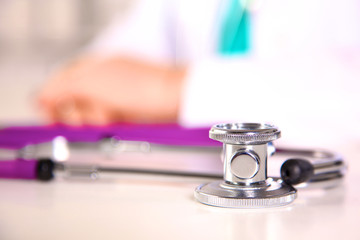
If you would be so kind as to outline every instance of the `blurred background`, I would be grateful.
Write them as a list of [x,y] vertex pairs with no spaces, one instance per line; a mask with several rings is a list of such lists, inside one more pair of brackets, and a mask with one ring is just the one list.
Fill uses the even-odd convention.
[[[178,93],[181,89],[187,94],[182,96],[178,121],[190,125],[207,125],[224,121],[259,121],[275,123],[288,134],[286,142],[292,137],[293,142],[304,144],[343,143],[350,138],[359,143],[360,129],[354,126],[360,119],[359,103],[360,73],[360,4],[355,0],[347,0],[341,3],[325,0],[293,2],[282,0],[265,1],[261,0],[245,1],[229,0],[193,1],[161,0],[101,0],[0,0],[0,122],[1,126],[41,124],[47,123],[36,102],[39,93],[54,71],[79,55],[89,46],[101,53],[138,56],[153,63],[160,59],[175,66],[183,64],[188,68],[183,86],[176,85]],[[158,81],[152,92],[142,83],[151,81],[138,82],[136,86],[128,86],[138,77],[149,76],[155,72],[154,79],[163,77],[168,69],[163,70],[154,65],[129,63],[136,67],[125,69],[125,76],[117,73],[121,62],[112,69],[113,73],[104,79],[110,82],[122,78],[127,81],[106,86],[99,77],[91,86],[85,73],[77,87],[77,91],[88,91],[90,98],[100,92],[97,87],[105,86],[99,98],[117,104],[114,108],[127,103],[128,114],[141,113],[139,118],[150,114],[140,112],[145,109],[157,110],[158,105],[147,107],[143,96],[148,94],[150,99],[155,96],[158,104],[163,102],[161,94],[172,93],[163,88],[164,82]],[[122,17],[125,23],[127,14],[131,9],[135,9],[125,27],[121,29]],[[98,34],[113,23],[115,18],[117,26],[104,34]],[[124,87],[122,96],[116,91],[126,85],[130,90]],[[143,76],[136,75],[141,68],[145,70]],[[90,78],[94,75],[90,66],[88,70]],[[136,110],[134,103],[145,106]],[[228,3],[222,10],[218,3]],[[90,116],[101,115],[90,111]],[[90,41],[100,35],[98,41]],[[114,120],[122,120],[116,114]],[[123,97],[130,94],[130,100]],[[69,85],[69,81],[59,86]],[[114,91],[107,95],[109,89]]]
[[115,15],[124,14],[133,1],[129,0],[43,0],[0,0],[0,14],[1,18],[0,25],[0,125],[29,124],[37,124],[42,122],[41,114],[34,101],[36,95],[51,73],[57,66],[73,56],[103,28],[108,24]]

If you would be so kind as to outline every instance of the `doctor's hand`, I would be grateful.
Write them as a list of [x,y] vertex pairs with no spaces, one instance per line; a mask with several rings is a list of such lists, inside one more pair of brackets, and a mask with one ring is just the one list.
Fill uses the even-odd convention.
[[44,87],[41,92],[39,98],[40,107],[51,122],[68,124],[73,125],[103,125],[116,122],[132,122],[143,123],[176,122],[180,100],[182,81],[185,75],[185,69],[176,69],[169,66],[155,64],[134,59],[121,57],[104,58],[92,57],[87,57],[79,60],[62,70],[56,73]]

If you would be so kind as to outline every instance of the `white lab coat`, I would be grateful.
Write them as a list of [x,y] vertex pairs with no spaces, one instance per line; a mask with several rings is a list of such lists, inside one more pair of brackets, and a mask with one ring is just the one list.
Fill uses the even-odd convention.
[[252,46],[249,54],[236,57],[225,57],[218,54],[216,49],[221,21],[225,13],[223,0],[139,0],[127,15],[115,20],[112,25],[90,45],[90,51],[107,55],[118,54],[136,56],[156,62],[164,62],[189,66],[189,73],[185,82],[180,118],[182,124],[193,126],[229,121],[257,121],[274,123],[282,128],[285,142],[306,145],[335,145],[349,138],[360,140],[360,127],[355,125],[360,122],[359,94],[360,81],[360,2],[356,0],[345,0],[340,2],[333,0],[308,0],[298,1],[276,0],[255,0],[248,4],[252,17]]

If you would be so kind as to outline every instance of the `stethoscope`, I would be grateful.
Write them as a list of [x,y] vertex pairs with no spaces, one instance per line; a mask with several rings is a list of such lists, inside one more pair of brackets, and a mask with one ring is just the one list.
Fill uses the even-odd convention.
[[[59,136],[48,142],[27,146],[12,152],[6,159],[13,158],[9,161],[0,160],[0,178],[10,178],[37,179],[45,181],[53,179],[56,173],[61,172],[68,176],[77,176],[86,177],[93,180],[101,178],[102,173],[128,173],[162,175],[185,177],[193,177],[217,179],[211,182],[203,184],[196,188],[194,195],[199,202],[212,206],[236,208],[251,208],[272,207],[285,205],[295,201],[297,188],[312,187],[331,188],[339,185],[345,174],[346,166],[341,156],[334,153],[322,150],[306,150],[282,148],[275,148],[272,142],[280,137],[281,133],[277,127],[268,124],[250,123],[230,123],[214,125],[210,130],[209,135],[211,139],[224,143],[222,149],[217,146],[179,146],[162,144],[143,141],[131,141],[114,138],[107,138],[94,142],[68,142],[66,138]],[[104,165],[87,163],[79,165],[73,164],[67,160],[73,149],[90,149],[94,152],[103,152],[107,157],[128,152],[140,152],[147,153],[165,151],[172,153],[177,151],[211,153],[216,157],[220,155],[223,162],[223,174],[217,174],[187,171],[139,168],[111,167]],[[267,177],[268,161],[271,156],[292,156],[283,161],[280,172],[280,177]]]
[[327,188],[337,186],[345,173],[345,165],[343,160],[339,155],[324,151],[278,149],[277,153],[284,153],[297,155],[297,157],[286,160],[282,165],[281,170],[281,178],[272,178],[267,176],[268,158],[276,152],[271,142],[281,137],[281,131],[276,127],[270,124],[250,123],[228,123],[226,124],[219,124],[212,127],[209,133],[210,138],[223,143],[223,153],[224,173],[223,180],[203,184],[196,188],[194,196],[197,200],[202,203],[213,206],[235,208],[256,208],[281,206],[289,204],[295,200],[297,191],[295,187],[303,187],[317,184]]

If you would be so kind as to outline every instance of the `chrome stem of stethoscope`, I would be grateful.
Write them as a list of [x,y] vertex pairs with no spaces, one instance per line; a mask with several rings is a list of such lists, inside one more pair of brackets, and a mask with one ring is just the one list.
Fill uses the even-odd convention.
[[209,137],[223,143],[224,181],[217,181],[201,185],[197,187],[194,194],[196,199],[200,202],[209,205],[221,207],[242,208],[255,208],[279,206],[288,204],[295,200],[296,196],[296,189],[291,186],[284,183],[280,180],[277,180],[267,177],[267,160],[270,153],[268,153],[268,143],[279,138],[281,134],[280,130],[274,126],[268,124],[248,123],[232,123],[228,124],[221,124],[213,126],[210,131]]

